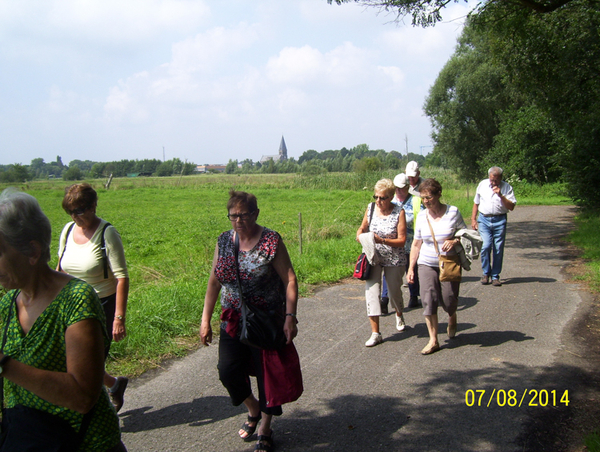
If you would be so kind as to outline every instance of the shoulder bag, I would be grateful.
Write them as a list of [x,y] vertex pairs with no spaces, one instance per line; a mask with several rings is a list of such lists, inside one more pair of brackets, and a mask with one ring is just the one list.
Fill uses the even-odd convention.
[[240,278],[238,254],[239,254],[239,238],[237,233],[235,233],[235,258],[236,274],[241,306],[241,323],[240,342],[246,345],[260,349],[267,350],[279,350],[284,347],[287,341],[283,329],[285,322],[285,317],[283,308],[264,310],[251,305],[245,302],[242,289]]
[[441,255],[439,251],[438,244],[433,229],[429,220],[429,215],[427,211],[426,216],[427,220],[434,243],[435,249],[438,256],[440,273],[439,274],[439,281],[461,282],[462,269],[459,254],[449,255]]
[[[365,253],[361,253],[355,265],[355,268],[353,273],[353,277],[362,280],[368,280],[370,276],[371,268],[372,267],[367,258]],[[374,201],[371,205],[369,220],[369,229],[371,223],[375,205]]]
[[[56,415],[24,405],[17,405],[11,408],[3,408],[2,415],[0,442],[0,452],[76,452],[82,443],[90,423],[94,409],[84,415],[79,431],[75,431],[68,421]],[[11,302],[2,340],[2,352],[6,342],[8,328],[16,299],[16,291],[15,296]],[[0,406],[3,406],[3,378],[0,377]]]

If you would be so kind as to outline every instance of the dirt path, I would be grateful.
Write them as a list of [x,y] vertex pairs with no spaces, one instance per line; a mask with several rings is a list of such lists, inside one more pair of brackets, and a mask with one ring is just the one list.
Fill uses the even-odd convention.
[[[458,315],[459,327],[457,338],[451,341],[441,334],[442,351],[426,357],[418,353],[427,341],[427,331],[420,308],[405,312],[408,328],[404,333],[395,332],[393,315],[381,319],[384,343],[372,349],[363,345],[370,332],[365,312],[363,283],[351,281],[323,289],[310,298],[302,299],[299,305],[300,334],[296,342],[302,360],[305,392],[298,402],[284,406],[284,415],[273,423],[278,451],[352,451],[375,450],[406,451],[482,451],[569,450],[574,426],[564,424],[587,402],[598,382],[590,345],[582,337],[593,301],[578,285],[569,283],[563,269],[573,259],[561,238],[570,227],[574,210],[562,207],[518,207],[510,216],[502,287],[481,286],[478,262],[462,281]],[[172,361],[164,371],[152,373],[131,383],[121,415],[125,442],[130,452],[175,451],[252,451],[255,444],[242,442],[235,433],[246,417],[241,407],[232,407],[216,373],[217,346],[200,349],[184,359]],[[551,397],[545,406],[530,406],[546,393]],[[447,316],[440,314],[440,331],[445,331]],[[568,390],[569,406],[559,402]],[[541,427],[549,426],[547,435],[537,435]],[[478,391],[486,390],[479,403]]]

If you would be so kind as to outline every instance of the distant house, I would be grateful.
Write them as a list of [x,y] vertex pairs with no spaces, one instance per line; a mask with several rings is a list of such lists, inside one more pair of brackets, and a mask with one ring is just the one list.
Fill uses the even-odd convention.
[[207,173],[216,171],[217,172],[225,172],[226,166],[227,165],[197,165],[195,171],[197,173]]
[[273,160],[275,163],[280,161],[284,161],[288,159],[287,150],[286,144],[283,136],[282,136],[279,149],[279,153],[276,155],[263,155],[260,160],[260,163],[263,164],[269,161],[269,160]]

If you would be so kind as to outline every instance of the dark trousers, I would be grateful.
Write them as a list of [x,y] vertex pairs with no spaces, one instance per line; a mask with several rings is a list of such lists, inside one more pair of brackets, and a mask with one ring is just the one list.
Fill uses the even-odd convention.
[[219,359],[218,364],[219,378],[222,383],[229,393],[233,405],[238,406],[247,398],[252,394],[250,375],[256,376],[258,388],[258,398],[261,412],[272,415],[278,416],[282,414],[282,410],[281,406],[268,407],[265,404],[264,382],[262,372],[262,354],[261,350],[242,344],[237,337],[233,338],[223,329],[221,328],[219,342]]

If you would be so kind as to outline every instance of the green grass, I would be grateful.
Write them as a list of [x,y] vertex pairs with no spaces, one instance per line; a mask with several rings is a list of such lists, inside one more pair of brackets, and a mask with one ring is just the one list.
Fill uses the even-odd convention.
[[[313,285],[334,282],[350,276],[360,248],[354,237],[368,203],[372,200],[372,186],[382,177],[394,178],[396,172],[368,173],[346,173],[306,176],[292,174],[270,175],[208,175],[165,178],[130,178],[114,179],[109,190],[103,188],[104,180],[89,181],[99,193],[98,214],[115,225],[123,239],[131,280],[127,322],[128,338],[113,345],[108,365],[109,371],[120,374],[136,375],[159,364],[166,357],[181,356],[198,344],[198,329],[201,318],[205,291],[217,237],[231,226],[225,215],[228,190],[233,187],[255,193],[260,209],[259,223],[277,231],[283,236],[300,282],[300,295],[307,295]],[[70,219],[61,208],[65,181],[35,181],[17,187],[37,197],[53,228],[52,256],[51,267],[56,267],[59,233]],[[428,175],[440,180],[444,188],[442,201],[458,206],[468,224],[476,185],[462,185],[451,172],[432,169]],[[530,198],[546,204],[567,203],[558,186],[535,187],[519,186],[514,188],[520,204],[528,204]],[[302,243],[299,236],[299,215],[302,219]],[[221,312],[217,309],[213,318],[216,323]]]
[[596,431],[587,436],[584,440],[584,444],[589,452],[600,452],[600,434]]
[[600,215],[596,212],[582,212],[575,218],[576,230],[571,233],[569,237],[572,243],[583,251],[582,257],[586,260],[587,273],[582,277],[588,283],[594,292],[600,292],[600,244],[598,241],[598,232],[600,229]]

